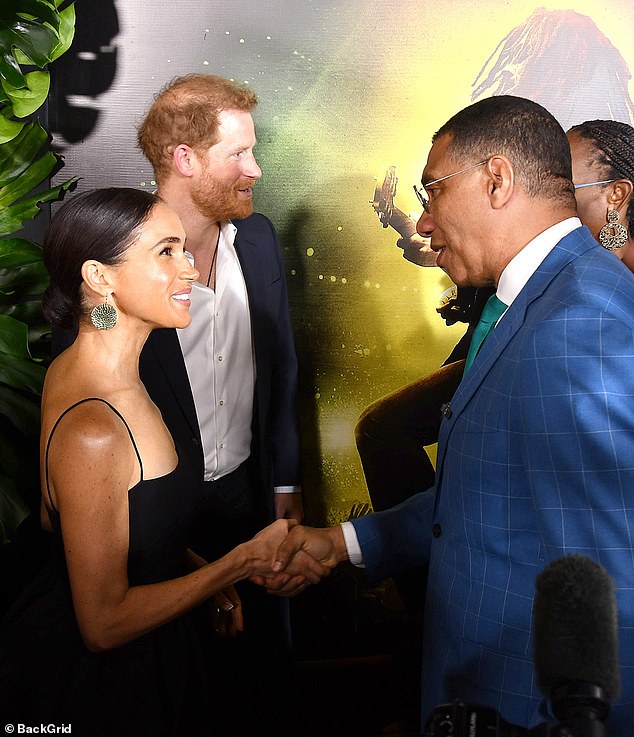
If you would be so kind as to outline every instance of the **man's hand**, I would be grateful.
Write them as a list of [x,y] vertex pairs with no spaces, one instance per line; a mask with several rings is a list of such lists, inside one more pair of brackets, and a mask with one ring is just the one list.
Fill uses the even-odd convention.
[[282,493],[278,492],[274,494],[275,519],[293,519],[300,524],[303,519],[303,513],[302,496],[301,492],[291,493]]
[[291,529],[281,544],[275,557],[274,570],[283,571],[289,568],[300,551],[306,553],[312,558],[331,570],[340,563],[348,559],[348,555],[341,526],[337,526],[329,528],[315,528],[298,525]]
[[251,580],[266,587],[269,592],[285,596],[292,596],[301,592],[311,583],[316,583],[315,575],[320,569],[322,573],[321,578],[329,573],[339,563],[348,559],[348,555],[341,527],[317,529],[298,525],[292,528],[275,555],[273,570],[278,575],[253,578]]

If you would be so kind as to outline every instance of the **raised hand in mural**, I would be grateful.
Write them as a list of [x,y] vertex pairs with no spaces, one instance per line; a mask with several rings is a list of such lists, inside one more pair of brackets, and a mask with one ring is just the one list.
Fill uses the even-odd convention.
[[391,227],[398,232],[401,237],[397,240],[396,245],[403,250],[403,258],[419,266],[432,267],[436,265],[437,253],[430,248],[430,239],[421,237],[416,231],[416,220],[405,213],[394,205],[394,200],[398,180],[395,166],[390,166],[386,172],[383,183],[375,188],[374,199],[370,202],[384,228]]

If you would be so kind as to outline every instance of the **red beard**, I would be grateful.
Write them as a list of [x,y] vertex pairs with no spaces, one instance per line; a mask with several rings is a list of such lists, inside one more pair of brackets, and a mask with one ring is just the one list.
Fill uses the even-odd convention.
[[203,178],[194,184],[191,191],[192,201],[201,213],[215,222],[244,218],[253,213],[252,197],[246,197],[238,190],[244,190],[253,187],[255,179],[246,179],[232,185],[227,185],[219,181],[210,174],[205,174]]

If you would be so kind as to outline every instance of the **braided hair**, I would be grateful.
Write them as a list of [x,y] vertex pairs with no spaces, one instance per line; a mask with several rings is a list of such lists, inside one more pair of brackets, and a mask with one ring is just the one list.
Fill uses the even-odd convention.
[[[626,123],[610,120],[591,120],[572,127],[569,132],[575,133],[582,138],[591,141],[596,149],[596,162],[604,167],[605,174],[600,175],[608,179],[629,179],[634,185],[634,128]],[[631,197],[627,212],[628,230],[634,234],[634,207]]]

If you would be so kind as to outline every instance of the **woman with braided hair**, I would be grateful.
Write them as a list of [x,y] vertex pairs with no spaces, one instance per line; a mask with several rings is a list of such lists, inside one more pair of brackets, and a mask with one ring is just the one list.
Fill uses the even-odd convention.
[[573,178],[579,216],[602,246],[614,252],[634,272],[634,207],[632,195],[634,187],[634,128],[626,123],[609,120],[592,120],[572,127],[567,134],[571,149]]

